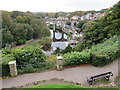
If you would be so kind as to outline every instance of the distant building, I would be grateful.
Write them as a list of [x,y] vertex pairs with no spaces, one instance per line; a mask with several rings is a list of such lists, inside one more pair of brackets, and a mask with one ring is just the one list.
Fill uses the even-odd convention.
[[58,17],[57,20],[65,20],[65,17]]
[[97,19],[97,18],[105,15],[105,13],[89,13],[85,15],[80,17],[81,20],[92,20]]
[[80,17],[76,15],[72,17],[71,16],[71,20],[79,20],[80,18]]
[[60,17],[57,18],[57,20],[68,20],[70,18],[60,16]]
[[81,16],[80,19],[82,20],[86,20],[86,16],[84,15],[85,16]]

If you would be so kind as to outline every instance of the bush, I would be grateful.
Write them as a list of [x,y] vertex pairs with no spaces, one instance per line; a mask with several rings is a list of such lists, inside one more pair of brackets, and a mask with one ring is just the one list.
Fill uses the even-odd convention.
[[13,55],[12,54],[4,55],[2,53],[1,58],[2,56],[2,62],[0,62],[0,66],[2,66],[2,74],[0,74],[0,75],[5,76],[9,76],[10,75],[10,71],[8,63],[11,61],[15,61],[15,59]]
[[18,66],[18,73],[22,74],[23,73],[30,73],[40,71],[49,69],[53,67],[55,65],[51,62],[47,61],[48,62],[44,62],[33,64],[22,65]]
[[[92,47],[91,49],[87,49],[81,52],[72,52],[64,55],[64,60],[65,58],[66,65],[70,65],[83,64],[90,63],[95,66],[103,66],[110,63],[111,62],[119,57],[120,57],[120,51],[118,46],[119,42],[118,37],[116,36],[113,37],[107,40],[103,43],[98,44],[93,46]],[[76,49],[78,49],[77,47]]]
[[54,53],[55,54],[59,54],[57,55],[68,53],[73,51],[73,49],[69,44],[65,49],[61,50],[58,46],[57,48]]
[[110,56],[107,55],[93,55],[92,65],[97,66],[103,66],[113,61],[108,57]]
[[116,59],[120,56],[120,53],[118,45],[118,40],[117,36],[113,36],[115,37],[111,38],[103,43],[99,44],[96,45],[92,47],[91,52],[92,50],[92,65],[97,66],[103,66],[111,62]]
[[69,53],[67,52],[72,52],[73,50],[71,46],[69,44],[65,49],[61,51],[62,54]]
[[19,73],[29,73],[37,71],[45,70],[50,68],[54,66],[53,65],[51,62],[46,61],[46,56],[42,53],[41,49],[40,49],[36,47],[29,46],[29,47],[22,48],[12,49],[12,53],[14,56],[16,60],[17,64],[17,66]]
[[19,73],[30,73],[35,72],[34,67],[31,65],[26,65],[25,67],[21,67],[21,70],[20,68]]
[[58,54],[59,55],[61,51],[59,47],[58,46],[54,52],[54,54]]
[[25,65],[30,64],[34,64],[38,63],[43,62],[45,61],[46,57],[42,52],[41,49],[40,49],[36,47],[29,46],[29,47],[22,48],[12,49],[12,53],[14,56],[18,65]]
[[90,52],[88,51],[84,51],[82,52],[74,52],[68,53],[63,56],[64,57],[65,65],[73,65],[86,64],[90,63]]
[[26,43],[26,40],[24,39],[20,39],[16,41],[16,45],[21,45]]
[[83,43],[80,42],[76,45],[75,46],[73,49],[75,51],[81,52],[84,48],[85,50],[85,47]]
[[46,60],[47,62],[51,62],[55,64],[57,63],[57,55],[53,55],[49,56]]
[[[45,56],[40,48],[32,46],[28,46],[24,47],[17,48],[7,49],[2,49],[2,53],[4,54],[3,61],[5,62],[1,63],[3,67],[3,74],[4,76],[8,76],[9,74],[9,69],[8,62],[12,60],[16,60],[17,65],[18,73],[29,73],[37,71],[49,69],[49,68],[53,67],[53,66],[52,62],[46,61],[46,56]],[[8,58],[8,55],[12,55],[10,56]]]
[[38,47],[39,47],[44,44],[51,46],[52,39],[48,37],[46,37],[42,38],[40,41],[34,42],[36,43],[31,44],[31,46]]
[[11,49],[9,48],[5,48],[1,50],[3,55],[4,53],[6,55],[11,53]]

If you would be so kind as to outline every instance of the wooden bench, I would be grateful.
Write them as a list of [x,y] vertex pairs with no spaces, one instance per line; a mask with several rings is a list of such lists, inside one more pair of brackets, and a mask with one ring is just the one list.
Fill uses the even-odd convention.
[[87,79],[87,81],[91,86],[93,82],[99,79],[104,78],[109,81],[110,76],[113,76],[113,73],[111,72],[106,72],[108,73],[98,74],[100,75],[91,76],[90,78],[86,77]]

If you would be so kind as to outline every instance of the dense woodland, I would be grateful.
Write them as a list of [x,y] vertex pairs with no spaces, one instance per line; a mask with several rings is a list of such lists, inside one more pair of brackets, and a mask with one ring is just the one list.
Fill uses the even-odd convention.
[[28,40],[37,38],[41,38],[46,36],[50,36],[50,34],[49,30],[46,25],[45,23],[40,17],[29,12],[24,12],[16,11],[10,12],[6,11],[2,11],[2,29],[1,27],[2,33],[2,47],[5,47],[7,43],[8,44],[14,43],[18,45],[23,44]]

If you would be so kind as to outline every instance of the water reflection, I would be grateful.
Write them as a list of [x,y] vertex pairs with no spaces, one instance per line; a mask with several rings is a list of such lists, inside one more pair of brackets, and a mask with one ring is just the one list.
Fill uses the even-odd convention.
[[[61,39],[62,35],[62,33],[58,31],[56,32],[55,33],[55,38],[57,39]],[[51,39],[53,39],[53,30],[50,30],[51,34]],[[67,39],[68,38],[66,34],[64,34],[64,38]]]
[[[51,50],[50,51],[46,51],[42,50],[45,55],[48,56],[49,56],[53,53],[55,52],[53,51],[57,50],[55,49],[59,47],[61,50],[65,49],[68,45],[68,44],[72,42],[70,41],[65,41],[61,42],[63,41],[60,41],[56,42],[51,42]],[[55,35],[56,39],[60,39],[62,36],[63,35],[59,32],[56,32]],[[51,39],[53,39],[53,30],[50,30],[51,34]],[[67,39],[69,37],[65,34],[64,33],[64,38]],[[74,47],[74,45],[71,45],[71,47]],[[74,41],[74,40],[73,39],[73,41]]]

